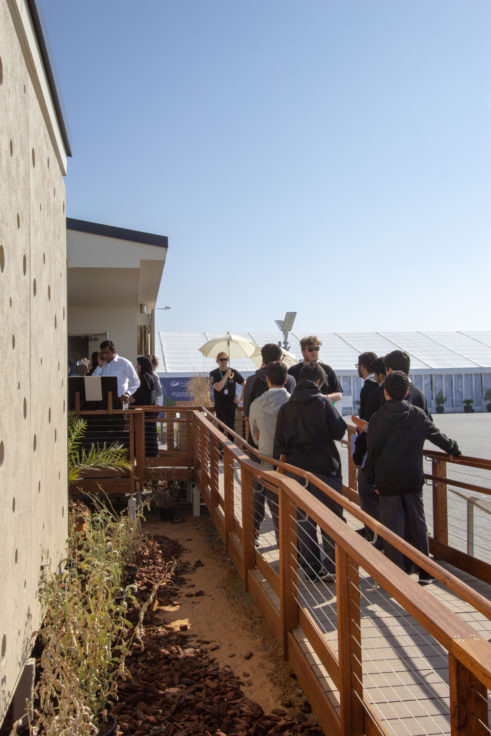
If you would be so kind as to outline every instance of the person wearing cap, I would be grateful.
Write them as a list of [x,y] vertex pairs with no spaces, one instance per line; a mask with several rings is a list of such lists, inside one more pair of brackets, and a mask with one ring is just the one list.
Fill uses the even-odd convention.
[[342,397],[342,387],[334,371],[330,366],[319,361],[319,357],[321,342],[317,337],[312,335],[301,339],[300,344],[303,360],[291,367],[288,372],[293,376],[298,384],[301,369],[306,365],[313,364],[319,364],[324,371],[326,378],[321,387],[321,394],[326,395],[330,398],[332,402],[340,401]]

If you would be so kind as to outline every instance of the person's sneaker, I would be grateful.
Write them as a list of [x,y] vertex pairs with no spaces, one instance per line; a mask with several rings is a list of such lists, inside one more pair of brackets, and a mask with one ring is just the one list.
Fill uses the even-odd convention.
[[314,582],[318,580],[318,574],[316,571],[303,569],[302,572],[303,578],[305,582]]
[[367,528],[365,527],[363,527],[359,529],[354,530],[360,535],[360,536],[365,537],[366,535]]
[[421,570],[419,573],[419,576],[418,583],[423,586],[431,584],[437,582],[437,579],[434,577],[429,573]]
[[335,572],[330,571],[326,568],[322,567],[318,574],[319,579],[327,583],[335,583],[336,581],[336,577]]

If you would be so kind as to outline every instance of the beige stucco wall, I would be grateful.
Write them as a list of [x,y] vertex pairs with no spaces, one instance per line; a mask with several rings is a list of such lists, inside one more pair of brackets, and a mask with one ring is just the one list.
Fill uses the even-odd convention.
[[103,330],[108,332],[111,340],[115,343],[118,354],[129,359],[135,364],[137,355],[137,312],[136,307],[111,307],[89,306],[85,307],[70,306],[68,313],[69,320],[68,325],[69,335],[88,335],[99,333]]
[[2,572],[2,590],[0,610],[0,724],[32,645],[33,633],[41,622],[37,592],[42,555],[48,553],[54,565],[62,559],[66,534],[67,508],[66,435],[66,236],[64,175],[66,171],[66,155],[27,7],[22,0],[0,0],[0,311],[0,353],[3,357],[0,399],[0,568]]

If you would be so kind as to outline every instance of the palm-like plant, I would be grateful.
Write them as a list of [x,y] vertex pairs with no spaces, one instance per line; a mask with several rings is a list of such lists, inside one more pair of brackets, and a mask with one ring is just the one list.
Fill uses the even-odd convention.
[[69,420],[68,431],[68,481],[73,482],[80,478],[83,471],[101,469],[128,470],[131,466],[125,449],[120,443],[114,443],[108,446],[100,446],[92,445],[89,449],[81,448],[81,442],[88,423],[78,416],[74,416]]

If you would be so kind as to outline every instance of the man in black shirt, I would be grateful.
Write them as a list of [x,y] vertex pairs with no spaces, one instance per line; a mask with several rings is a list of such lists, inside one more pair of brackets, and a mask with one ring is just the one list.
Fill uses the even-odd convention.
[[327,377],[321,387],[321,394],[326,395],[330,398],[332,402],[340,401],[342,397],[342,387],[334,371],[330,366],[318,361],[321,342],[316,336],[309,336],[301,339],[300,343],[303,360],[289,369],[289,374],[293,376],[298,384],[300,372],[305,365],[312,364],[316,364],[320,365]]
[[239,372],[229,367],[229,356],[223,352],[219,352],[216,358],[216,361],[219,367],[210,373],[210,383],[213,389],[215,410],[216,417],[234,431],[236,405],[238,402],[236,395],[236,384],[244,385],[245,380]]

